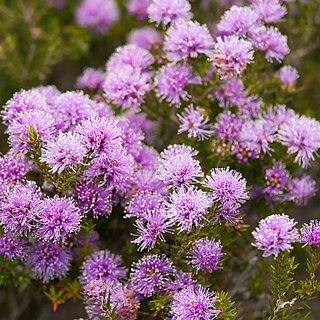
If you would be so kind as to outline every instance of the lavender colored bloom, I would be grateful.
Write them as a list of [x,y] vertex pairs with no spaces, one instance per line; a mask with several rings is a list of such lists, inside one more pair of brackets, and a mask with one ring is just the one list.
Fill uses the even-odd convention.
[[166,284],[166,291],[170,294],[174,294],[179,292],[189,287],[196,287],[197,285],[196,281],[192,279],[192,274],[190,273],[185,273],[181,271],[175,272],[174,279]]
[[244,146],[236,142],[231,147],[231,149],[232,153],[236,155],[236,160],[237,158],[238,163],[245,163],[249,161],[249,159],[253,158],[257,158],[259,156],[253,151],[249,150]]
[[260,116],[261,110],[263,103],[262,99],[258,96],[256,95],[253,95],[245,97],[243,99],[238,102],[239,114],[240,114],[244,117],[252,118]]
[[67,198],[59,198],[57,195],[53,198],[48,198],[42,201],[35,217],[36,221],[35,226],[35,236],[42,241],[55,243],[56,244],[60,243],[65,244],[67,239],[80,230],[80,223],[81,221],[80,210],[77,208],[72,200]]
[[83,0],[76,12],[76,21],[80,26],[87,27],[99,33],[103,33],[107,31],[115,22],[119,20],[119,13],[117,5],[114,0]]
[[300,231],[301,235],[300,238],[300,242],[304,243],[306,245],[311,245],[316,247],[320,247],[320,222],[317,220],[311,220],[308,224],[304,224],[301,229]]
[[0,238],[0,255],[2,255],[5,259],[9,260],[13,260],[17,259],[20,260],[24,260],[27,254],[26,249],[25,243],[18,239],[11,233],[4,233]]
[[76,83],[76,87],[80,89],[97,90],[102,90],[105,77],[105,75],[103,71],[98,69],[88,68],[87,67],[77,79]]
[[20,112],[16,118],[10,122],[6,131],[9,136],[9,143],[14,151],[22,153],[26,153],[31,148],[27,141],[29,141],[29,135],[31,131],[36,133],[41,143],[45,142],[53,136],[55,132],[54,126],[55,124],[53,117],[49,114],[43,111],[37,110],[32,110],[30,111]]
[[212,201],[209,195],[205,192],[196,188],[195,186],[190,186],[188,187],[182,187],[175,190],[169,195],[169,199],[166,205],[166,213],[168,217],[172,224],[176,224],[178,229],[180,232],[185,231],[190,232],[193,227],[198,227],[205,218],[205,216],[209,209],[212,205]]
[[79,165],[81,165],[86,154],[86,150],[82,143],[81,137],[77,134],[69,132],[67,133],[60,133],[56,140],[49,141],[45,148],[41,157],[41,161],[47,163],[51,169],[52,172],[56,172],[60,173],[67,169],[73,170]]
[[316,184],[314,180],[309,176],[305,176],[300,179],[301,178],[295,178],[290,181],[288,185],[288,190],[287,199],[297,204],[298,205],[305,205],[308,199],[309,198],[315,195],[316,191]]
[[156,168],[159,159],[159,155],[156,150],[151,147],[144,145],[143,144],[136,155],[135,153],[135,160],[140,168],[143,169],[152,170]]
[[214,294],[207,289],[200,286],[196,288],[192,286],[175,294],[172,299],[171,309],[170,312],[172,316],[172,320],[197,320],[201,319],[206,320],[215,319],[219,313],[219,310],[214,309],[214,304],[216,300]]
[[215,136],[220,140],[225,140],[231,142],[238,141],[240,134],[242,128],[244,124],[244,119],[238,116],[233,114],[229,111],[225,111],[227,112],[220,113],[216,119],[216,124],[215,122],[214,128]]
[[279,71],[277,75],[278,78],[281,82],[283,86],[292,87],[294,86],[299,76],[297,69],[291,66],[287,65],[287,66],[282,67]]
[[162,44],[163,39],[162,34],[155,29],[151,27],[142,27],[144,28],[134,29],[134,30],[130,32],[128,39],[128,43],[149,50],[157,48]]
[[151,4],[151,0],[129,0],[127,7],[129,14],[133,15],[134,16],[139,20],[141,21],[146,19],[148,16],[147,9],[150,4]]
[[296,116],[295,112],[291,109],[287,109],[286,106],[282,105],[276,105],[278,106],[273,106],[268,108],[266,112],[263,114],[263,118],[270,123],[276,126],[277,130],[278,131],[280,127],[284,124],[289,124]]
[[279,62],[290,52],[289,48],[287,44],[287,36],[282,35],[278,29],[274,27],[260,27],[251,34],[250,39],[253,44],[257,49],[265,52],[266,59],[270,62],[274,60]]
[[133,264],[131,273],[130,278],[132,287],[136,293],[141,295],[146,298],[150,297],[155,294],[160,293],[164,290],[166,285],[169,281],[171,276],[175,271],[173,266],[170,260],[164,256],[160,255],[150,255],[144,257],[137,262]]
[[192,69],[187,65],[182,65],[168,64],[170,65],[163,66],[158,72],[155,77],[155,90],[157,95],[161,101],[164,100],[168,101],[169,103],[178,107],[180,106],[182,101],[186,101],[191,97],[186,90],[186,86],[189,84],[199,84],[199,79],[195,76],[192,75]]
[[292,243],[297,241],[299,236],[298,232],[296,228],[294,228],[297,223],[294,219],[290,219],[287,215],[283,214],[274,214],[276,215],[271,215],[264,219],[260,221],[258,226],[253,233],[252,232],[255,241],[252,245],[263,251],[263,257],[274,255],[276,258],[281,251],[289,251],[293,248]]
[[161,22],[165,26],[168,24],[176,22],[182,20],[188,20],[192,18],[193,14],[190,12],[191,8],[189,1],[185,0],[153,0],[147,10],[150,22],[155,22],[158,26]]
[[169,145],[161,154],[161,158],[166,161],[168,161],[172,158],[171,157],[177,156],[184,157],[182,156],[192,157],[196,156],[198,153],[198,151],[193,148],[194,147],[183,145],[176,144],[174,145]]
[[156,192],[161,193],[159,194],[165,195],[168,191],[168,189],[166,185],[157,177],[156,173],[153,168],[151,169],[141,169],[139,170],[135,173],[134,182],[135,189],[143,191]]
[[104,85],[104,95],[109,102],[113,103],[119,107],[123,109],[132,109],[137,112],[144,101],[145,95],[151,90],[150,79],[150,74],[145,72],[141,72],[133,67],[124,65],[121,70],[121,73],[115,72],[115,71],[108,73]]
[[259,1],[254,1],[254,2],[251,6],[254,11],[258,14],[259,18],[261,21],[269,24],[272,23],[276,23],[280,22],[287,12],[286,8],[280,4],[279,0],[257,0]]
[[188,138],[197,138],[199,141],[204,140],[213,135],[213,128],[209,122],[209,118],[205,116],[204,111],[198,107],[194,109],[193,105],[188,106],[181,115],[177,115],[179,120],[181,124],[179,129],[178,134],[180,134],[184,132],[188,132]]
[[272,124],[263,119],[261,119],[254,121],[247,121],[243,126],[239,138],[240,142],[244,145],[250,150],[256,153],[256,154],[260,154],[261,152],[265,153],[269,153],[273,151],[269,144],[273,143],[276,139],[276,127]]
[[6,189],[3,195],[1,195],[0,208],[0,224],[6,232],[11,232],[17,235],[27,235],[31,230],[33,226],[35,216],[39,208],[40,203],[43,196],[40,190],[34,182],[29,181],[25,183],[19,183]]
[[[55,101],[61,94],[61,92],[53,85],[48,85],[46,86],[40,86],[33,89],[32,90],[32,91],[36,91],[40,93],[45,99],[49,107],[49,111],[54,113],[54,111],[52,108],[53,104],[54,106]],[[46,109],[43,111],[47,111]]]
[[168,30],[165,39],[164,46],[164,50],[168,59],[174,62],[185,60],[189,58],[196,58],[200,55],[203,54],[209,57],[213,54],[214,43],[208,29],[206,25],[201,25],[197,22],[189,21],[179,21],[171,26]]
[[44,243],[38,242],[28,253],[26,267],[30,270],[33,277],[41,282],[46,283],[55,278],[61,278],[65,276],[70,268],[71,256],[67,249],[63,249],[51,243]]
[[112,194],[110,189],[102,186],[98,186],[98,185],[91,181],[86,181],[84,180],[75,185],[74,197],[77,204],[80,209],[83,216],[87,216],[91,211],[94,218],[98,218],[99,216],[103,216],[108,217],[112,210]]
[[118,69],[127,66],[143,71],[145,71],[153,64],[154,60],[153,56],[151,55],[149,51],[143,48],[133,44],[129,44],[121,47],[118,47],[112,55],[107,62],[106,66],[107,72],[114,72],[119,75]]
[[14,152],[9,152],[1,157],[0,158],[0,180],[18,181],[23,179],[27,173],[30,169],[31,166],[24,157],[20,157],[19,155],[12,153]]
[[288,147],[287,152],[290,154],[295,154],[295,162],[304,168],[308,167],[310,165],[310,161],[314,161],[316,153],[320,147],[320,140],[319,136],[320,128],[320,123],[313,119],[303,116],[300,117],[296,116],[286,123],[282,124],[278,133],[278,138],[283,146]]
[[242,80],[236,77],[232,77],[227,79],[226,80],[221,86],[220,90],[215,93],[215,96],[218,100],[220,105],[224,107],[228,107],[230,105],[238,105],[240,101],[244,98],[245,94],[245,91],[244,86]]
[[170,184],[172,186],[187,185],[197,181],[197,178],[203,177],[203,173],[199,161],[193,158],[194,154],[194,149],[183,148],[181,145],[181,148],[168,148],[160,154],[162,158],[157,169],[157,173],[158,178],[166,184]]
[[251,43],[248,41],[240,38],[236,36],[228,36],[223,38],[219,37],[217,38],[217,42],[215,46],[215,50],[214,54],[212,58],[213,64],[217,67],[219,75],[223,78],[231,77],[242,74],[246,68],[248,64],[253,63],[253,49]]
[[232,6],[229,10],[225,12],[217,26],[220,35],[233,35],[242,37],[245,36],[255,28],[257,27],[258,23],[258,16],[256,12],[249,7],[245,7]]
[[113,282],[117,282],[121,280],[125,277],[126,273],[126,269],[121,265],[122,261],[120,256],[112,254],[107,250],[102,250],[94,253],[86,258],[81,268],[82,273],[80,277],[80,281],[83,285],[87,284],[91,281],[100,279],[104,281]]
[[197,271],[201,270],[211,272],[218,269],[219,265],[222,255],[222,247],[220,241],[216,241],[213,239],[204,238],[197,241],[194,245],[191,251],[190,250],[189,262]]

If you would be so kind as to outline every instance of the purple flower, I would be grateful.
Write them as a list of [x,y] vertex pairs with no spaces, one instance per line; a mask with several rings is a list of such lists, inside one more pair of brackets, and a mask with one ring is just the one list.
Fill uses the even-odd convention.
[[127,7],[129,14],[133,15],[134,16],[139,20],[141,21],[147,18],[148,16],[147,9],[150,4],[151,4],[151,0],[129,0]]
[[76,87],[80,89],[97,90],[102,90],[105,77],[105,75],[103,71],[98,69],[88,68],[87,67],[77,79],[76,83]]
[[43,195],[40,190],[34,182],[29,181],[25,183],[19,183],[8,188],[5,191],[1,196],[0,207],[0,224],[6,232],[11,232],[17,235],[27,235],[31,230],[34,224],[34,219],[39,207]]
[[186,0],[153,0],[147,10],[150,22],[155,22],[158,26],[161,22],[165,26],[168,24],[173,23],[177,21],[183,20],[187,20],[191,19],[193,15],[190,11],[191,7],[190,3]]
[[170,312],[172,316],[172,320],[197,320],[201,319],[206,320],[215,319],[219,313],[219,310],[214,309],[214,304],[216,300],[214,294],[207,289],[200,286],[196,288],[191,286],[175,294],[172,299],[171,309]]
[[240,7],[233,5],[229,10],[225,12],[217,26],[220,35],[233,35],[242,37],[246,35],[258,26],[258,16],[256,12],[249,7]]
[[306,245],[312,245],[316,247],[320,247],[320,224],[318,220],[311,220],[308,224],[304,224],[301,229],[300,232],[301,233],[300,242],[304,243]]
[[252,232],[255,241],[252,245],[263,251],[263,257],[267,257],[271,255],[277,256],[282,251],[289,251],[293,248],[292,243],[297,241],[299,236],[298,232],[296,228],[294,228],[297,223],[294,219],[290,219],[287,215],[283,214],[274,214],[276,215],[271,215],[264,219],[260,221],[258,226],[253,233]]
[[77,204],[80,209],[83,216],[87,216],[91,211],[94,218],[98,218],[99,216],[103,216],[108,217],[112,210],[112,194],[110,189],[102,186],[99,186],[93,182],[84,180],[75,185],[74,197]]
[[253,63],[253,49],[251,43],[248,41],[240,38],[236,36],[228,36],[223,38],[219,37],[217,38],[217,42],[215,46],[215,51],[213,57],[212,55],[213,64],[217,67],[219,75],[223,78],[227,78],[242,74],[246,68],[248,64]]
[[80,210],[77,208],[72,200],[67,198],[59,198],[57,195],[53,198],[48,198],[42,201],[40,205],[36,215],[35,232],[35,236],[42,241],[55,243],[56,244],[60,243],[65,244],[67,239],[78,232],[80,229],[80,225],[81,219],[80,214]]
[[284,124],[289,124],[296,116],[295,112],[291,109],[287,109],[285,105],[276,105],[278,106],[273,106],[268,108],[266,112],[263,114],[263,118],[270,123],[276,126],[278,131],[280,127]]
[[150,74],[146,72],[142,72],[128,65],[124,65],[121,69],[121,73],[114,71],[108,73],[104,85],[104,95],[108,101],[123,109],[132,109],[137,112],[144,101],[145,95],[151,90],[150,79]]
[[54,113],[54,109],[53,111],[52,107],[54,105],[55,101],[61,94],[61,92],[53,85],[48,85],[46,86],[40,86],[33,89],[30,91],[38,92],[44,97],[49,107],[49,110],[45,109],[42,110],[52,112]]
[[117,5],[114,0],[83,0],[76,12],[76,19],[77,23],[81,26],[87,27],[99,33],[103,33],[107,31],[115,22],[119,20],[119,13]]
[[83,264],[81,268],[82,273],[80,277],[80,281],[83,285],[87,284],[91,281],[96,280],[101,280],[110,282],[114,283],[119,281],[125,278],[126,273],[126,269],[121,265],[122,261],[120,256],[112,254],[107,250],[101,250],[103,251],[98,251],[87,257]]
[[86,150],[82,143],[81,138],[78,134],[70,133],[60,133],[57,140],[53,140],[48,142],[45,148],[41,157],[41,162],[47,163],[51,169],[52,172],[56,172],[61,173],[66,169],[74,170],[77,166],[82,164],[86,154]]
[[214,131],[212,130],[213,128],[209,122],[209,118],[205,116],[204,111],[198,107],[194,109],[193,105],[188,106],[181,115],[177,115],[179,120],[181,124],[179,129],[178,134],[180,134],[184,132],[188,132],[188,138],[197,138],[199,141],[204,140],[213,135]]
[[31,166],[24,157],[20,157],[20,156],[9,151],[9,152],[1,157],[0,158],[0,180],[18,181],[23,179],[29,170],[30,170]]
[[150,297],[155,294],[160,293],[165,289],[166,283],[170,282],[170,277],[175,271],[173,266],[170,260],[164,256],[160,255],[150,255],[144,257],[137,262],[133,264],[131,273],[130,278],[132,287],[136,293],[141,295],[146,298]]
[[24,242],[18,239],[11,233],[4,233],[0,238],[0,255],[2,255],[5,259],[9,260],[13,260],[17,259],[20,260],[24,260],[27,254],[26,249],[27,249]]
[[212,201],[209,195],[205,191],[200,190],[193,186],[187,187],[182,187],[175,190],[169,196],[169,200],[166,204],[166,213],[168,217],[172,224],[176,224],[179,231],[185,231],[190,232],[193,227],[197,227],[200,225],[201,221],[205,219],[205,216],[209,209],[212,205]]
[[209,57],[213,54],[214,43],[208,29],[206,25],[201,25],[197,22],[189,21],[179,21],[171,26],[168,30],[165,39],[164,46],[164,50],[168,59],[175,62],[182,60],[185,60],[189,58],[196,58],[200,55],[203,54]]
[[316,184],[314,180],[309,176],[305,176],[301,178],[295,178],[290,181],[288,185],[288,190],[287,199],[297,204],[298,205],[305,205],[308,199],[309,198],[315,195],[316,191]]
[[286,8],[280,4],[279,0],[257,0],[251,5],[252,9],[258,14],[259,18],[261,21],[269,24],[272,23],[276,23],[280,22],[287,12]]
[[287,66],[282,67],[279,71],[277,75],[278,79],[281,81],[282,85],[289,88],[294,86],[299,76],[297,69],[291,66],[287,65]]
[[45,283],[46,283],[55,278],[60,278],[64,277],[70,268],[71,256],[68,250],[59,247],[51,243],[44,243],[38,242],[29,252],[27,258],[26,267],[30,270],[33,277]]
[[192,286],[196,288],[197,284],[195,280],[193,280],[192,275],[191,273],[186,273],[181,271],[177,271],[174,275],[174,279],[166,284],[166,291],[170,294],[174,294],[179,292],[187,288]]
[[129,33],[128,42],[129,43],[145,49],[148,50],[157,48],[162,44],[163,38],[162,34],[153,28],[151,27],[142,27],[144,28],[135,29]]
[[195,76],[192,75],[192,69],[187,65],[182,65],[168,64],[170,65],[163,66],[158,72],[155,77],[155,90],[157,95],[160,99],[160,101],[165,100],[169,102],[169,103],[178,107],[181,105],[182,100],[185,101],[189,100],[190,96],[186,90],[186,86],[189,84],[199,84],[199,79]]
[[219,265],[222,255],[222,247],[220,241],[216,241],[213,239],[204,238],[199,240],[194,244],[192,249],[190,252],[189,261],[188,263],[192,265],[197,271],[201,270],[211,272],[218,269]]
[[245,89],[242,80],[236,77],[232,77],[227,79],[226,80],[221,86],[220,90],[216,92],[215,91],[215,96],[218,100],[220,105],[224,107],[226,106],[227,107],[231,105],[238,105],[240,101],[242,101],[245,95]]
[[320,147],[320,140],[319,136],[320,128],[320,123],[313,119],[303,116],[300,117],[296,116],[286,123],[282,124],[278,133],[278,138],[283,146],[288,147],[287,152],[290,154],[295,154],[295,162],[304,168],[308,167],[310,165],[310,161],[315,159],[316,153]]

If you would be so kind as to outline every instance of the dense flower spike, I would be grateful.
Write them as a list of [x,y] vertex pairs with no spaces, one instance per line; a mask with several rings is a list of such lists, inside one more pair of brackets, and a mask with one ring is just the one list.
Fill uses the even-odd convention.
[[318,247],[319,247],[320,243],[320,224],[318,220],[311,220],[308,224],[304,224],[300,231],[301,236],[300,237],[300,241],[306,245],[312,245]]
[[289,251],[293,248],[291,243],[298,241],[298,232],[295,226],[298,223],[284,214],[280,215],[276,214],[267,217],[267,218],[260,221],[258,226],[253,233],[254,241],[253,246],[257,247],[258,249],[263,251],[263,256],[266,257],[273,255],[278,256],[281,251]]

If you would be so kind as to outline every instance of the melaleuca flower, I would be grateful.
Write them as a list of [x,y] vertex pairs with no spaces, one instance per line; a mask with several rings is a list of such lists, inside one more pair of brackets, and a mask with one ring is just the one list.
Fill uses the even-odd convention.
[[169,103],[178,107],[180,106],[182,101],[186,101],[191,97],[186,90],[187,85],[192,84],[199,84],[199,79],[195,76],[192,75],[192,69],[187,65],[182,65],[168,64],[170,65],[163,66],[157,73],[154,80],[155,84],[155,90],[157,95],[160,99],[160,101],[165,100],[169,102]]
[[281,81],[282,85],[286,87],[294,87],[295,84],[299,76],[297,69],[291,66],[287,65],[287,66],[282,67],[277,74],[277,78]]
[[57,278],[61,278],[65,276],[70,268],[71,256],[68,249],[63,249],[51,243],[46,242],[44,243],[38,242],[28,253],[26,264],[26,267],[30,270],[31,274],[35,279],[39,280],[44,283],[46,283],[53,279]]
[[227,167],[228,168],[216,168],[212,169],[210,175],[206,177],[204,185],[210,189],[211,196],[214,201],[219,203],[224,209],[235,207],[237,207],[247,201],[249,198],[248,192],[246,190],[246,181],[240,173]]
[[173,266],[170,260],[164,256],[160,255],[150,255],[144,257],[137,262],[133,264],[131,273],[130,278],[130,283],[133,289],[137,294],[141,295],[146,298],[150,297],[155,294],[161,293],[165,288],[166,285],[169,281],[171,276],[175,271]]
[[199,285],[196,289],[192,286],[173,295],[170,312],[172,320],[200,320],[198,319],[208,320],[215,319],[220,312],[214,308],[214,304],[216,300],[215,295],[207,289]]
[[31,165],[25,158],[13,153],[14,152],[10,151],[4,155],[0,158],[0,180],[18,181],[23,179],[27,173],[31,168]]
[[197,271],[201,270],[211,272],[218,269],[219,265],[222,255],[222,247],[220,241],[216,241],[213,239],[204,238],[197,241],[193,246],[189,253],[189,261],[188,263],[192,265]]
[[42,241],[51,242],[57,244],[61,243],[64,244],[68,238],[77,233],[80,229],[81,216],[80,215],[80,210],[77,208],[72,200],[67,198],[59,198],[57,195],[53,198],[48,198],[42,201],[35,217],[36,220],[35,225],[35,236]]
[[80,89],[97,90],[102,90],[105,77],[105,75],[103,71],[98,69],[88,68],[87,67],[77,79],[76,82],[76,87]]
[[99,33],[103,33],[107,31],[115,22],[119,20],[119,11],[115,0],[83,0],[76,12],[76,21],[80,26],[87,27]]
[[300,117],[296,116],[286,123],[280,126],[280,129],[278,133],[278,138],[283,146],[288,147],[287,152],[290,154],[295,154],[295,159],[294,161],[304,168],[308,167],[310,165],[310,161],[313,161],[317,152],[320,147],[320,139],[319,135],[320,129],[320,123],[313,119],[303,116]]
[[153,64],[154,60],[153,56],[151,55],[149,51],[136,45],[130,44],[123,46],[116,49],[115,53],[113,53],[107,62],[106,66],[107,72],[114,72],[118,75],[118,69],[127,66],[143,71],[147,71],[152,64]]
[[170,157],[178,156],[182,156],[180,157],[187,156],[192,157],[196,156],[199,152],[192,147],[181,144],[176,144],[174,145],[169,145],[161,154],[161,158],[166,161],[168,161],[172,158]]
[[287,197],[286,195],[287,200],[291,201],[297,204],[298,205],[305,205],[308,199],[309,198],[315,195],[316,191],[316,182],[309,176],[305,176],[301,178],[295,178],[290,181],[288,185],[288,192]]
[[253,43],[254,47],[260,50],[265,52],[266,59],[270,62],[274,60],[279,62],[290,52],[289,48],[287,44],[287,37],[281,34],[277,28],[273,27],[261,27],[256,30],[250,35],[251,42]]
[[159,179],[165,183],[174,186],[188,185],[189,184],[197,181],[197,178],[203,177],[203,173],[199,161],[195,159],[193,159],[193,155],[198,153],[192,153],[196,150],[181,147],[180,149],[177,145],[177,148],[171,148],[169,147],[161,153],[161,159],[156,173]]
[[69,132],[67,133],[61,133],[61,131],[56,140],[49,141],[45,147],[42,154],[41,158],[41,162],[47,163],[50,168],[52,172],[56,172],[61,173],[66,169],[73,170],[79,165],[83,164],[83,161],[86,154],[86,150],[82,143],[80,135]]
[[143,250],[147,249],[148,251],[154,247],[157,241],[165,242],[164,234],[171,232],[171,228],[172,224],[169,220],[168,222],[169,217],[161,211],[154,211],[156,212],[151,212],[146,216],[142,219],[137,219],[134,225],[137,228],[138,234],[132,234],[137,237],[137,238],[131,242],[137,244],[139,251],[143,251]]
[[[29,91],[36,91],[40,93],[45,99],[49,107],[49,112],[54,113],[54,111],[52,108],[53,104],[54,106],[55,101],[61,94],[61,92],[53,85],[49,85],[45,86],[40,86],[35,88]],[[46,107],[43,111],[47,111]]]
[[320,224],[318,220],[311,220],[308,224],[304,224],[300,230],[301,235],[299,240],[306,245],[311,245],[316,247],[320,247]]
[[209,57],[213,54],[214,43],[208,29],[206,25],[201,25],[197,22],[189,21],[180,21],[172,25],[170,28],[169,28],[165,37],[164,46],[164,50],[168,59],[175,62],[182,60],[185,60],[189,58],[197,58],[198,56],[203,54]]
[[153,168],[151,169],[146,169],[138,170],[135,174],[133,184],[135,188],[136,189],[142,191],[157,192],[163,195],[167,194],[168,190],[167,186],[157,177],[156,173]]
[[118,124],[118,122],[106,117],[101,117],[95,116],[82,121],[80,125],[76,127],[75,131],[79,136],[79,138],[86,150],[96,156],[104,153],[111,154],[117,153],[118,151],[122,149],[122,142],[123,144],[122,136],[123,132]]
[[287,12],[286,7],[282,6],[279,0],[257,0],[251,5],[252,9],[258,14],[259,18],[261,21],[269,24],[272,23],[276,23],[280,22]]
[[196,188],[195,186],[191,186],[187,187],[182,187],[175,190],[169,195],[169,199],[166,205],[166,212],[168,217],[172,224],[176,224],[179,231],[185,231],[190,232],[193,227],[198,227],[205,218],[205,216],[209,209],[212,205],[212,201],[209,195],[205,192]]
[[9,260],[13,260],[17,259],[20,260],[24,260],[27,254],[27,247],[25,242],[20,240],[17,238],[11,233],[4,233],[0,238],[0,256],[2,255],[5,259]]
[[187,132],[189,138],[197,138],[199,141],[204,140],[213,135],[214,131],[213,132],[213,128],[209,122],[209,118],[205,116],[204,111],[199,108],[195,108],[191,105],[185,109],[183,113],[177,115],[179,120],[181,124],[179,129],[178,134],[185,132]]
[[101,280],[110,282],[114,283],[119,281],[125,278],[126,273],[126,269],[121,265],[122,261],[120,256],[112,254],[107,250],[104,250],[95,252],[86,258],[81,268],[80,282],[84,285],[94,280]]
[[53,118],[49,113],[39,110],[32,110],[28,111],[20,112],[14,120],[10,122],[6,131],[9,136],[8,142],[14,151],[22,153],[26,153],[33,147],[27,142],[31,140],[30,139],[29,135],[35,133],[39,139],[41,143],[48,141],[55,133],[55,122]]
[[242,80],[236,77],[232,77],[227,79],[226,79],[224,83],[221,85],[220,90],[216,91],[214,94],[215,98],[217,98],[219,102],[219,104],[223,107],[227,107],[231,105],[238,105],[240,101],[244,98],[245,94],[245,89]]
[[289,251],[293,248],[292,244],[298,240],[298,232],[296,228],[294,228],[297,223],[294,219],[290,219],[287,215],[283,214],[282,215],[277,214],[271,215],[264,219],[259,222],[259,225],[252,234],[253,234],[254,240],[253,246],[257,247],[258,249],[263,251],[263,257],[267,257],[273,255],[278,256],[281,251]]
[[135,160],[140,169],[142,170],[146,169],[147,170],[152,170],[156,168],[159,159],[159,155],[156,150],[151,147],[144,145],[142,145],[140,150],[138,150],[138,153],[134,154]]
[[290,177],[288,172],[286,169],[285,165],[282,163],[274,163],[273,167],[271,168],[266,170],[265,174],[266,186],[263,191],[266,196],[267,196],[269,200],[273,201],[274,200],[279,200],[283,198],[283,194],[287,187]]
[[291,109],[287,109],[285,105],[276,105],[278,106],[273,106],[269,107],[263,115],[263,119],[264,119],[268,122],[276,126],[277,130],[278,131],[280,127],[284,124],[289,124],[296,116],[295,112]]
[[174,275],[174,279],[168,282],[166,286],[166,291],[170,294],[174,294],[179,292],[187,288],[192,287],[196,287],[197,285],[196,281],[192,278],[192,274],[190,273],[186,273],[181,271],[177,271]]
[[139,20],[141,21],[146,19],[148,16],[147,9],[150,4],[151,4],[151,0],[129,0],[128,4],[127,5],[127,9],[129,13],[130,14],[134,16]]
[[241,7],[233,5],[229,10],[225,12],[217,26],[220,35],[233,35],[242,37],[245,36],[255,28],[258,26],[258,16],[256,12],[249,7]]
[[34,219],[36,214],[39,209],[40,203],[43,197],[41,191],[34,182],[29,181],[24,183],[18,183],[15,185],[11,186],[5,190],[4,194],[1,195],[0,208],[0,224],[6,232],[11,232],[17,235],[27,235],[27,233],[31,231],[34,225]]
[[253,49],[251,43],[248,41],[240,38],[236,36],[227,36],[223,38],[218,37],[215,46],[215,51],[212,57],[213,64],[216,66],[219,74],[222,78],[227,78],[242,74],[246,68],[248,64],[253,63]]
[[110,189],[103,186],[99,186],[92,181],[83,180],[75,185],[74,194],[74,198],[77,204],[80,209],[83,216],[87,216],[91,211],[94,219],[100,216],[108,217],[112,210],[112,194]]
[[128,37],[128,44],[132,44],[145,49],[147,50],[156,49],[161,45],[163,41],[163,37],[162,34],[155,29],[151,27],[141,27],[143,28],[135,29],[130,32],[129,36]]
[[150,85],[151,75],[146,72],[142,72],[128,65],[124,65],[121,69],[121,73],[114,71],[108,73],[104,85],[104,95],[108,101],[123,109],[132,109],[137,112],[144,101],[145,96],[151,89],[151,83]]
[[180,20],[188,20],[192,18],[193,14],[190,12],[191,8],[189,1],[185,0],[152,0],[152,1],[147,10],[149,18],[149,21],[154,22],[158,25],[161,23],[165,26],[168,24],[173,23]]
[[217,117],[215,125],[214,126],[214,133],[216,137],[220,140],[226,140],[224,141],[234,142],[239,140],[240,133],[243,126],[245,122],[243,118],[233,114],[229,111],[228,111],[220,113]]
[[263,103],[262,99],[258,96],[256,95],[252,95],[250,96],[244,97],[243,99],[239,101],[237,105],[239,110],[239,115],[240,115],[247,118],[254,118],[260,116]]
[[258,154],[263,153],[269,153],[274,150],[269,145],[276,140],[276,127],[272,124],[263,119],[253,121],[247,121],[243,126],[239,138],[240,142],[244,145],[250,150]]

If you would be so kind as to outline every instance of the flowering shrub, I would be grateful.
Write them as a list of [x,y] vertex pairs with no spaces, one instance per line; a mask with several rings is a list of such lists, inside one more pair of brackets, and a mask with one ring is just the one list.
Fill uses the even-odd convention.
[[[320,288],[316,275],[319,266],[320,222],[299,217],[299,208],[317,193],[316,183],[309,168],[315,165],[320,147],[320,121],[291,107],[292,100],[300,90],[298,70],[285,62],[290,53],[287,34],[280,27],[291,7],[296,10],[296,3],[278,0],[252,0],[247,4],[219,3],[225,10],[216,21],[197,20],[197,9],[210,4],[208,0],[198,3],[185,0],[131,0],[124,6],[114,0],[83,0],[74,9],[75,29],[98,38],[116,31],[116,26],[131,15],[136,23],[146,23],[134,31],[128,26],[125,43],[118,45],[105,63],[95,68],[87,66],[75,81],[74,90],[63,92],[50,85],[18,90],[3,106],[2,115],[10,150],[0,158],[0,283],[41,291],[52,301],[54,310],[70,299],[82,301],[89,319],[170,319],[174,320],[223,319],[306,319],[308,301],[318,296]],[[50,0],[48,4],[52,16],[69,8],[67,2]]]

